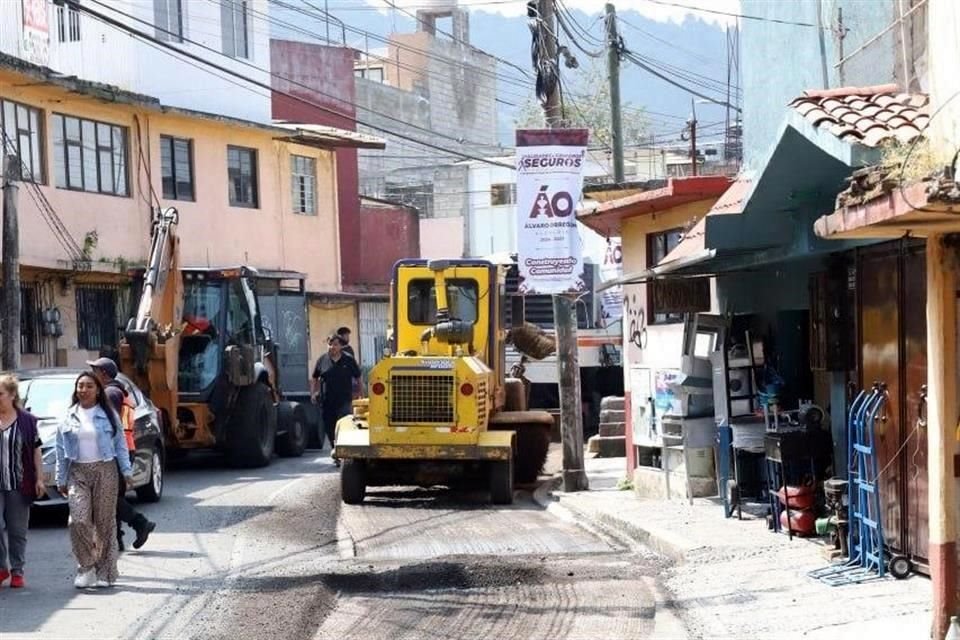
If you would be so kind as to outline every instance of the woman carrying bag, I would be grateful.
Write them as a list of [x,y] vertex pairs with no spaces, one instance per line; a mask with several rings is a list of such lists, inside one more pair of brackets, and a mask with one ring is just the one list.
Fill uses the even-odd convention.
[[56,442],[56,476],[58,491],[68,499],[70,514],[69,524],[72,549],[78,565],[78,572],[74,583],[77,588],[112,587],[118,578],[116,532],[116,507],[121,473],[128,489],[132,486],[132,467],[120,419],[110,405],[102,384],[92,372],[83,372],[77,379],[70,409],[58,428]]

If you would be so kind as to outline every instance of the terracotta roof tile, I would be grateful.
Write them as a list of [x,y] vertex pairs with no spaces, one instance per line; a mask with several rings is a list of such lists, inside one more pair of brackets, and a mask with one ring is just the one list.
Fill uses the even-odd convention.
[[790,106],[815,127],[826,129],[839,138],[871,147],[875,147],[889,140],[910,142],[920,136],[929,121],[928,108],[929,99],[927,95],[901,93],[896,85],[881,85],[869,87],[848,87],[826,90],[810,90],[791,102]]

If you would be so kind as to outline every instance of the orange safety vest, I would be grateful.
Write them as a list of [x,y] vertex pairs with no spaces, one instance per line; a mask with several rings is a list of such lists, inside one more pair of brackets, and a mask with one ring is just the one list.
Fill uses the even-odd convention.
[[124,432],[128,449],[131,454],[135,452],[134,430],[135,422],[134,407],[129,396],[125,396],[120,415],[121,422]]

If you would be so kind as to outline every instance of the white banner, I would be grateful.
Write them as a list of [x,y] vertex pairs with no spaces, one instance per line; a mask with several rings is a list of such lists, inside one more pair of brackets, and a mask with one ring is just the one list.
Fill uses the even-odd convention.
[[558,129],[554,130],[517,130],[517,210],[518,230],[517,239],[520,294],[547,294],[580,293],[586,289],[585,267],[575,213],[581,197],[583,165],[585,160],[588,131],[583,129]]
[[49,39],[48,6],[47,0],[22,0],[22,12],[23,16],[22,25],[22,36],[21,57],[29,62],[42,66],[47,66],[49,61]]
[[[600,276],[603,284],[623,277],[623,260],[621,238],[608,238],[606,252],[600,270]],[[623,312],[623,286],[615,286],[603,291],[601,295],[601,320],[605,328],[609,326],[622,318]]]

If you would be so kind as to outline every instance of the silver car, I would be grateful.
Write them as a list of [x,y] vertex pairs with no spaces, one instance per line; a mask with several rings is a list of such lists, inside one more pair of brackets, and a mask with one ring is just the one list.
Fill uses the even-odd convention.
[[[34,502],[34,507],[47,507],[66,504],[66,500],[57,493],[55,479],[55,442],[57,426],[66,414],[74,389],[75,382],[82,369],[55,368],[20,371],[16,374],[21,383],[20,392],[24,407],[39,419],[38,429],[42,443],[43,475],[48,495]],[[136,448],[133,464],[133,485],[139,500],[147,502],[156,502],[161,499],[163,490],[165,456],[163,427],[160,412],[130,379],[120,373],[117,378],[133,401],[135,422],[134,437]]]

